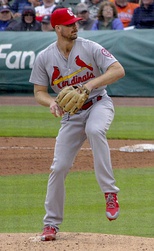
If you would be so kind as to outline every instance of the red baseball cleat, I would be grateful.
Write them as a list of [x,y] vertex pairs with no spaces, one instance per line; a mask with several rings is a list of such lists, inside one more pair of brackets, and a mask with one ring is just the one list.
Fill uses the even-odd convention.
[[117,194],[113,193],[105,193],[106,205],[106,214],[107,218],[111,221],[112,220],[118,219],[117,218],[119,214],[120,210],[117,197]]
[[50,226],[45,226],[44,229],[43,234],[41,236],[41,241],[51,241],[56,240],[56,234],[57,232],[55,228]]

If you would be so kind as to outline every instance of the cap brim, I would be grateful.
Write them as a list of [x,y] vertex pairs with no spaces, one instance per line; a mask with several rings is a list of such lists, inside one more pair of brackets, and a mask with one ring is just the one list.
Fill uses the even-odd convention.
[[0,13],[8,11],[8,12],[12,12],[11,11],[10,9],[4,9],[0,11]]
[[74,18],[70,20],[61,24],[62,25],[66,26],[77,22],[80,20],[82,20],[82,18]]
[[76,11],[79,13],[81,13],[86,11],[87,12],[89,11],[86,9],[80,9]]

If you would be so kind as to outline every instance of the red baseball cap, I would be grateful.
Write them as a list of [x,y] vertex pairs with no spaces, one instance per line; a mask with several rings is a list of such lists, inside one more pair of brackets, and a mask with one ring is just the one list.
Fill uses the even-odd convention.
[[62,25],[66,26],[74,23],[82,19],[83,18],[77,18],[70,9],[66,8],[59,8],[57,9],[52,13],[51,18],[51,24],[53,28],[57,25]]

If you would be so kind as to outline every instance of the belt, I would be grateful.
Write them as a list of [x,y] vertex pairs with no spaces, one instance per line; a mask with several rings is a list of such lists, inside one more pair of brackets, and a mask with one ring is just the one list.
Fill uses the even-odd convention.
[[[81,110],[86,110],[96,102],[102,99],[102,96],[96,96],[98,97],[94,98],[82,106]],[[94,99],[94,103],[93,101]]]

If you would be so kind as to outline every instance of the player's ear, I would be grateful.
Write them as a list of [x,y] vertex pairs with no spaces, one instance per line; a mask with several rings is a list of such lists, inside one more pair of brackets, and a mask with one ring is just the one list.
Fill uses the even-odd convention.
[[55,27],[55,31],[58,32],[61,30],[61,26],[60,25],[56,25]]

